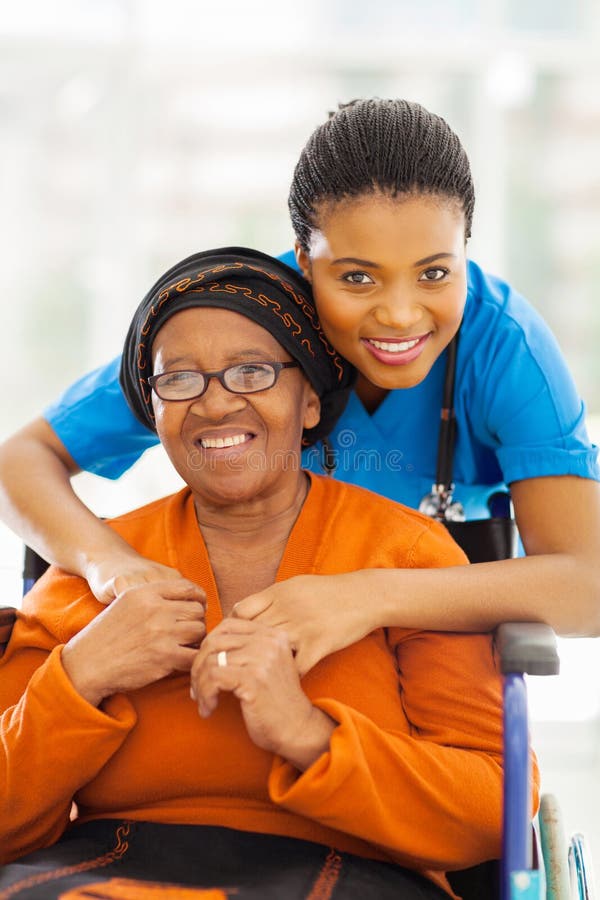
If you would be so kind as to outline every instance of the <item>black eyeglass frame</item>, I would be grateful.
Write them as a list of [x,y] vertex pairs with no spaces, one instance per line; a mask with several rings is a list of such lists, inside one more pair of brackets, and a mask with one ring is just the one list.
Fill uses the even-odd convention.
[[[299,368],[299,363],[295,361],[284,362],[268,361],[252,361],[235,364],[218,371],[208,372],[188,369],[184,370],[171,370],[150,376],[147,380],[151,388],[163,402],[184,402],[200,398],[207,390],[211,380],[216,377],[224,389],[230,393],[243,395],[259,393],[274,387],[282,370],[295,367]],[[232,390],[225,382],[225,375],[228,371],[248,365],[265,366],[272,369],[274,375],[272,383],[268,386],[246,391]],[[156,385],[158,381],[166,375],[189,374],[202,375],[205,380],[203,389],[198,393],[188,397],[170,398],[162,397]]]

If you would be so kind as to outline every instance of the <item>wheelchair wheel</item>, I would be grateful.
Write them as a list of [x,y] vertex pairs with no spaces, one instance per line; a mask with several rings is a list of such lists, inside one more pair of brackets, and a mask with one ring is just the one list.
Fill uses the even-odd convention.
[[546,881],[546,900],[570,900],[578,895],[572,894],[569,878],[569,871],[567,845],[561,812],[556,798],[550,794],[546,794],[541,797],[538,819]]
[[583,835],[577,833],[571,840],[568,857],[571,882],[572,896],[578,900],[595,900],[596,895],[593,883],[593,877],[588,848]]

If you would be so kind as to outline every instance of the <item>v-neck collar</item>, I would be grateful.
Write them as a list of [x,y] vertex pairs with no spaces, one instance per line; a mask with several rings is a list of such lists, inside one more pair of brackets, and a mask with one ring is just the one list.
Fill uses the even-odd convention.
[[357,390],[353,390],[350,402],[353,406],[353,411],[361,416],[365,420],[370,421],[373,425],[377,427],[385,412],[387,406],[393,405],[393,397],[392,399],[393,390],[389,390],[377,407],[372,413],[368,411],[366,407],[356,391]]
[[[185,488],[172,498],[166,525],[166,535],[170,564],[181,572],[184,576],[203,588],[207,596],[206,626],[209,632],[223,619],[217,586],[207,548],[196,517],[193,496],[189,488]],[[323,479],[308,473],[310,485],[303,505],[291,531],[277,571],[276,583],[296,575],[312,573],[315,569],[324,530],[322,495],[324,491]],[[252,593],[252,585],[248,584],[248,593]]]
[[414,387],[390,390],[377,408],[372,414],[368,412],[354,389],[351,394],[346,408],[333,433],[335,435],[349,427],[349,421],[364,436],[369,435],[389,438],[398,434],[398,422],[403,420],[406,415],[410,416],[410,421],[422,419],[437,423],[442,402],[442,394],[446,355],[445,350],[436,361],[425,379]]

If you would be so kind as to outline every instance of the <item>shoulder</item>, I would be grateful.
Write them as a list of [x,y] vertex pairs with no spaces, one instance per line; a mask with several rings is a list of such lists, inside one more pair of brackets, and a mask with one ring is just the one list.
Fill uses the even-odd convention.
[[[525,298],[504,281],[483,272],[475,263],[469,262],[469,290],[463,323],[461,327],[457,365],[457,389],[467,394],[469,408],[476,411],[481,403],[481,415],[495,418],[505,410],[513,412],[538,397],[543,397],[550,417],[558,420],[572,419],[580,413],[581,404],[569,370],[556,338],[545,321]],[[496,420],[496,429],[502,420]]]
[[321,503],[331,509],[337,506],[348,513],[357,512],[371,516],[383,516],[400,521],[410,522],[412,527],[419,529],[427,527],[432,522],[431,518],[399,502],[390,499],[364,487],[337,480],[328,476],[310,473],[312,489],[319,497]]
[[166,561],[169,553],[173,535],[180,532],[189,516],[188,509],[191,493],[187,486],[175,493],[161,498],[114,518],[108,520],[107,524],[137,550],[140,554],[161,562]]
[[474,262],[469,259],[467,268],[468,284],[467,298],[460,342],[467,342],[472,353],[483,355],[491,345],[499,349],[509,343],[513,347],[518,343],[533,358],[543,360],[547,355],[560,354],[557,341],[548,325],[541,315],[525,297],[507,282],[496,276],[485,272]]
[[[20,618],[33,628],[41,626],[60,642],[64,642],[86,625],[93,618],[106,608],[94,598],[87,581],[52,565],[24,598]],[[108,525],[116,531],[139,552],[159,561],[168,551],[173,523],[180,523],[186,515],[189,490],[185,488],[177,493],[160,499],[107,521]]]
[[[56,566],[51,566],[24,597],[21,608],[18,613],[20,642],[30,646],[41,646],[48,649],[56,643],[64,643],[77,631],[86,624],[105,607],[96,600],[85,580],[63,570]],[[71,622],[78,624],[71,627]]]
[[322,520],[324,552],[331,552],[354,562],[353,568],[372,566],[419,567],[463,564],[467,559],[444,527],[433,519],[409,507],[361,487],[336,480],[325,476],[311,475],[315,499],[323,510]]

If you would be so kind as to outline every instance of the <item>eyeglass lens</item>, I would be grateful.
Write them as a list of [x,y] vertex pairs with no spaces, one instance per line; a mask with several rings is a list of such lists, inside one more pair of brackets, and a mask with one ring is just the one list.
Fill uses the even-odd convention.
[[[218,377],[222,384],[230,391],[236,393],[249,393],[267,389],[274,384],[276,377],[276,369],[268,363],[252,363],[233,366],[218,373],[213,373],[213,377]],[[154,383],[155,390],[162,399],[171,400],[191,399],[202,394],[206,390],[208,377],[203,373],[195,371],[170,372],[157,377]]]

